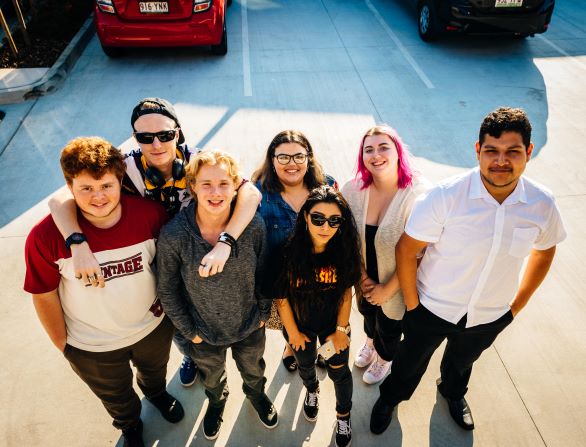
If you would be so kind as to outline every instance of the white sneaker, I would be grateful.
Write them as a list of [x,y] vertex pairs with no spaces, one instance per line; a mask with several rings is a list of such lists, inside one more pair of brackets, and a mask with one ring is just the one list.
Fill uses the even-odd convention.
[[357,354],[354,362],[356,366],[361,368],[365,367],[370,364],[371,364],[374,359],[376,354],[376,350],[372,344],[372,339],[370,345],[367,340],[364,344],[360,349]]
[[368,384],[374,384],[380,382],[386,375],[390,368],[392,361],[386,361],[377,355],[376,355],[375,359],[370,365],[368,369],[364,372],[363,377],[363,381]]

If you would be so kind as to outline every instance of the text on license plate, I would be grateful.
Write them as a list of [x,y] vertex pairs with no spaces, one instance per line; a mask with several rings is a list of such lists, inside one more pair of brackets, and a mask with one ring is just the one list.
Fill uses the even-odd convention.
[[523,2],[523,0],[496,0],[495,3],[495,7],[521,7]]
[[168,13],[169,11],[168,6],[168,2],[139,2],[139,9],[141,13]]

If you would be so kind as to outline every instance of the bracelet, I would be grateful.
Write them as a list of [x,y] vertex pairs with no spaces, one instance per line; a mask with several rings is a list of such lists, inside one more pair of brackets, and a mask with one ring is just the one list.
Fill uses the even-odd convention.
[[233,236],[226,232],[221,232],[218,238],[218,241],[227,245],[231,248],[231,256],[238,257],[238,248],[236,239]]

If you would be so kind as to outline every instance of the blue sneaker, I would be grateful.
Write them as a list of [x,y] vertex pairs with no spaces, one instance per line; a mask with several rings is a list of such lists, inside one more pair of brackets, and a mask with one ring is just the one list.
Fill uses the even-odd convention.
[[185,387],[190,387],[195,381],[197,374],[197,366],[189,356],[184,356],[179,372],[180,380],[181,384]]

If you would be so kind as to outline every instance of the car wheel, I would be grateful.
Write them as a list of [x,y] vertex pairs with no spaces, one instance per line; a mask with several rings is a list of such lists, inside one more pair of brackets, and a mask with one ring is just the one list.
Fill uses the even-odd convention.
[[426,42],[431,41],[437,38],[439,33],[437,28],[439,28],[434,6],[432,1],[428,0],[424,0],[419,3],[418,10],[418,31],[421,39]]
[[107,56],[111,58],[115,58],[120,57],[123,53],[123,48],[103,46],[102,44],[102,49],[103,51]]
[[211,50],[212,54],[216,55],[220,55],[222,56],[227,54],[228,47],[227,40],[227,34],[226,25],[224,22],[223,29],[222,38],[221,42],[217,45],[213,45],[211,46]]

